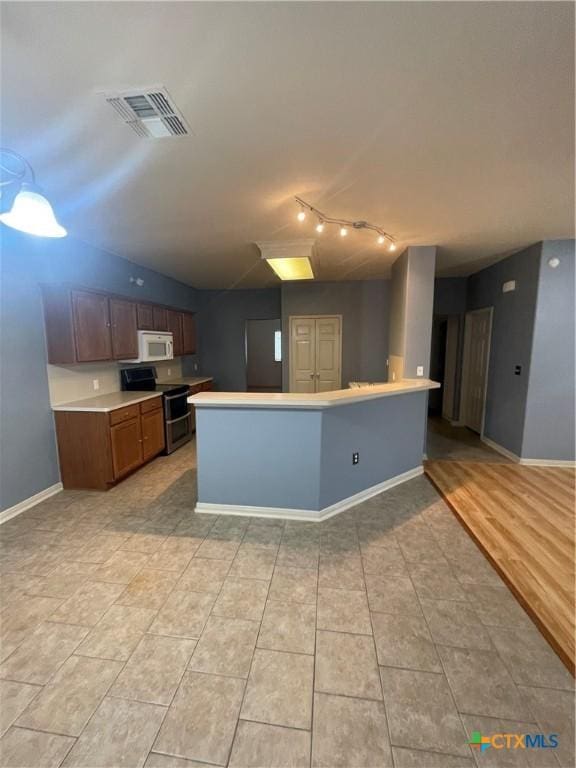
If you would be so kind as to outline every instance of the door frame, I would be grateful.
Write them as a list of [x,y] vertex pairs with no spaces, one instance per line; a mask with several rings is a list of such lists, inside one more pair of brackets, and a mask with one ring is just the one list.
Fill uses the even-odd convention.
[[292,333],[293,321],[297,320],[308,319],[338,318],[339,322],[339,380],[340,388],[342,388],[342,348],[343,326],[343,314],[331,313],[329,314],[321,314],[317,315],[307,314],[303,315],[289,316],[288,341],[289,371],[289,392],[293,392],[293,359],[291,343],[292,343]]
[[470,316],[488,312],[489,314],[489,323],[487,353],[486,370],[484,385],[481,424],[480,439],[484,436],[488,381],[490,369],[490,361],[494,306],[489,306],[473,310],[467,311],[465,315],[464,340],[462,370],[460,408],[459,419],[465,427],[467,424],[468,392],[470,345]]

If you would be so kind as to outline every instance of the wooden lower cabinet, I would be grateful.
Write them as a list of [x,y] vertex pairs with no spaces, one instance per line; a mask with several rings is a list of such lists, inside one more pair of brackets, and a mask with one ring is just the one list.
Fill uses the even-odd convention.
[[159,396],[139,404],[126,406],[106,413],[67,411],[55,411],[55,417],[62,483],[65,489],[84,489],[107,490],[124,477],[161,452],[165,447],[164,424],[162,400]]
[[163,411],[161,409],[142,414],[141,419],[142,449],[143,460],[146,461],[159,453],[164,447],[165,443]]
[[110,427],[110,435],[112,459],[114,478],[116,480],[127,474],[141,465],[144,459],[149,457],[143,457],[141,418],[140,416],[130,420]]

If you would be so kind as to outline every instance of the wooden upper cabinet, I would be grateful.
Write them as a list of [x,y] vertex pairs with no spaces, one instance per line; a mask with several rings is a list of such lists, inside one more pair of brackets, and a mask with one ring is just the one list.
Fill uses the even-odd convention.
[[73,322],[76,352],[76,361],[81,362],[87,362],[107,360],[112,359],[112,345],[111,341],[109,303],[108,297],[102,294],[80,291],[72,291],[72,302]]
[[111,334],[112,344],[112,357],[115,359],[129,359],[138,357],[137,312],[136,304],[130,301],[111,298],[110,303]]
[[59,365],[89,362],[136,359],[138,355],[138,329],[172,333],[174,342],[174,356],[196,353],[195,316],[191,313],[170,309],[164,306],[145,303],[140,304],[128,298],[74,287],[64,284],[47,284],[42,286],[48,364]]
[[190,313],[182,313],[182,354],[196,354],[196,327],[195,316]]
[[139,330],[155,330],[154,321],[154,308],[152,305],[138,304],[137,309],[137,321]]
[[153,306],[153,330],[160,331],[168,331],[168,312],[166,308],[158,306]]
[[167,323],[168,327],[167,330],[173,334],[173,341],[174,355],[175,357],[183,355],[182,319],[182,313],[172,310],[167,310]]

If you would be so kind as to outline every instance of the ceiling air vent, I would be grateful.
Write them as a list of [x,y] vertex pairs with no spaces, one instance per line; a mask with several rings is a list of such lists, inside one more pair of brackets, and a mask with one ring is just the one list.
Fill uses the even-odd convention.
[[105,93],[104,97],[126,124],[130,126],[135,133],[142,137],[154,139],[185,136],[192,133],[182,114],[176,107],[164,86],[134,90],[118,93]]

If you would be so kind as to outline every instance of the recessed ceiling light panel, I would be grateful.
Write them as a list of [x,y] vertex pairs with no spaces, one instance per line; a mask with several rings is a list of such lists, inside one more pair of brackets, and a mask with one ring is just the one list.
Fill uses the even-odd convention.
[[103,94],[105,99],[114,109],[124,122],[140,137],[155,139],[177,137],[181,137],[191,134],[191,130],[187,124],[181,112],[177,107],[164,86],[152,86],[154,87],[118,92],[107,92]]

